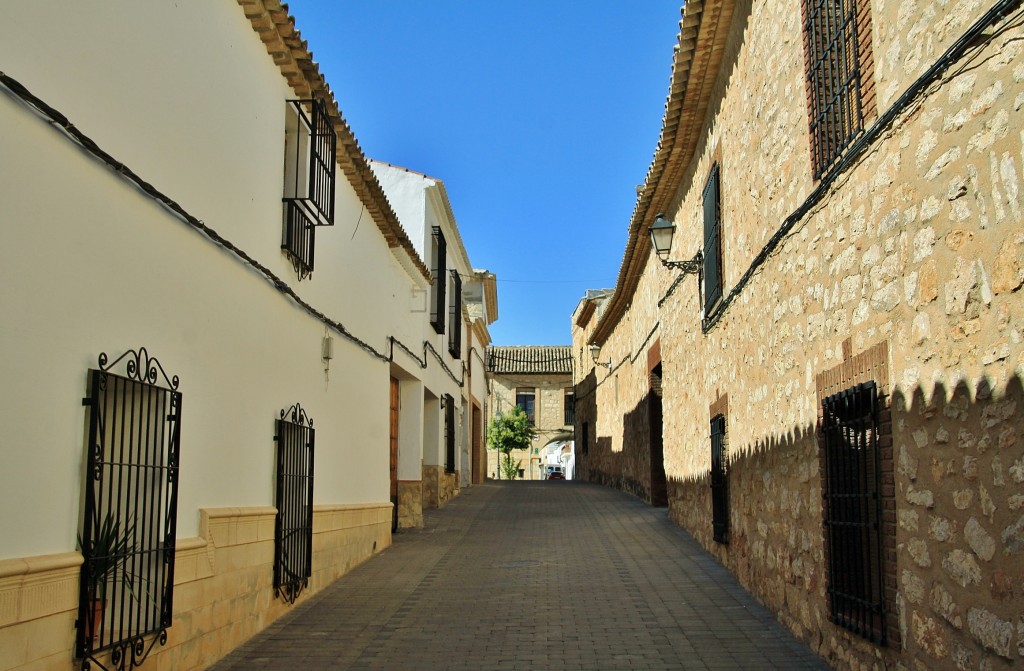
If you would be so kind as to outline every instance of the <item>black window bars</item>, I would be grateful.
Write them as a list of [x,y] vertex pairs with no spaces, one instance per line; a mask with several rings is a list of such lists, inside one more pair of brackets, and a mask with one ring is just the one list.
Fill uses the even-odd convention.
[[861,84],[861,59],[857,17],[857,0],[804,0],[804,27],[808,58],[807,79],[809,90],[810,117],[814,178],[820,179],[862,131],[864,125]]
[[728,543],[729,537],[728,475],[728,463],[726,439],[726,420],[724,415],[718,415],[712,419],[710,424],[711,440],[711,471],[710,476],[711,484],[713,540],[724,544]]
[[454,398],[450,395],[446,394],[444,397],[444,419],[445,441],[445,473],[456,473],[456,436],[455,413],[455,405]]
[[336,154],[337,139],[323,100],[289,100],[293,115],[289,116],[286,128],[286,153],[284,197],[285,219],[282,247],[291,259],[301,280],[313,271],[314,231],[316,226],[333,225],[335,212]]
[[449,316],[450,325],[449,329],[449,352],[454,357],[458,359],[461,355],[462,323],[462,280],[460,275],[457,270],[453,269],[450,272],[452,288],[452,293],[450,305]]
[[431,297],[431,315],[430,322],[436,333],[443,334],[445,329],[446,294],[447,278],[446,241],[440,227],[435,226],[432,230],[433,240],[433,259]]
[[875,382],[857,385],[823,400],[824,476],[823,480],[824,514],[828,576],[829,618],[836,624],[876,643],[885,644],[882,525],[880,461],[878,439],[878,396]]
[[275,594],[289,603],[294,603],[303,589],[308,585],[312,566],[313,492],[315,432],[312,421],[298,403],[287,410],[282,410],[276,424],[277,457],[276,462],[276,499],[274,581]]
[[575,394],[573,388],[568,388],[564,390],[564,426],[572,426],[575,422]]
[[[145,348],[127,351],[110,364],[105,353],[99,355],[99,368],[89,370],[89,392],[82,404],[89,408],[83,526],[78,540],[84,559],[81,570],[75,652],[85,670],[93,664],[106,669],[96,655],[109,649],[111,666],[120,670],[141,666],[157,642],[164,646],[172,621],[181,404],[177,375],[169,378],[158,360],[150,356]],[[112,371],[123,362],[125,375],[116,374]]]
[[703,267],[705,306],[705,315],[709,314],[722,297],[723,289],[720,198],[720,173],[719,166],[716,162],[712,168],[703,192],[704,245],[703,252]]

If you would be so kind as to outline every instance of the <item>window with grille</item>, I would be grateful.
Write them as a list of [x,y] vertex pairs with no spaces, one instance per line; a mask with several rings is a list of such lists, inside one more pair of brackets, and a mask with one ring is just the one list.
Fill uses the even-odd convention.
[[580,438],[582,445],[582,454],[588,454],[589,450],[589,422],[583,422],[581,426],[581,434]]
[[575,396],[573,388],[566,388],[564,391],[564,426],[572,426],[575,422]]
[[536,388],[517,388],[516,393],[516,405],[522,409],[526,414],[530,423],[535,425],[535,404]]
[[448,279],[446,253],[446,242],[441,228],[435,226],[432,230],[432,236],[431,249],[433,262],[432,273],[431,298],[431,315],[430,322],[436,333],[443,334],[445,330],[446,290]]
[[814,179],[820,179],[864,129],[865,106],[863,83],[871,79],[864,70],[865,60],[870,60],[869,10],[861,0],[803,0],[804,36],[807,62],[806,73]]
[[287,410],[282,410],[276,424],[276,498],[274,580],[275,594],[289,603],[293,603],[308,584],[312,565],[313,496],[315,432],[312,421],[298,403]]
[[877,643],[885,644],[884,600],[881,483],[878,410],[879,401],[875,382],[858,385],[822,400],[823,418],[822,433],[824,450],[823,491],[830,619],[840,626]]
[[728,465],[726,435],[726,420],[724,415],[718,415],[711,420],[710,428],[711,432],[711,481],[713,538],[717,543],[728,543],[729,527],[728,482]]
[[[108,366],[106,353],[99,356],[99,369],[89,370],[88,397],[82,401],[89,410],[83,526],[79,538],[82,559],[76,640],[76,655],[83,659],[83,668],[96,661],[94,654],[109,650],[113,660],[133,659],[133,666],[141,664],[156,643],[165,644],[171,623],[174,580],[180,425],[182,400],[177,376],[168,377],[159,361],[142,348],[128,351]],[[113,372],[123,364],[124,375]]]
[[444,395],[444,420],[445,442],[445,473],[456,473],[456,438],[455,405],[454,398],[450,395]]
[[451,297],[449,313],[449,351],[452,356],[458,358],[461,356],[462,318],[462,280],[460,275],[457,270],[453,269],[450,271],[451,281]]
[[290,100],[287,107],[285,137],[284,192],[284,228],[281,248],[292,261],[293,266],[301,279],[311,274],[314,267],[315,227],[334,224],[335,167],[336,137],[333,126],[322,100]]
[[703,264],[705,307],[705,314],[709,314],[722,297],[723,285],[721,231],[720,198],[720,173],[719,166],[716,162],[712,167],[708,180],[703,192],[704,247],[703,252]]

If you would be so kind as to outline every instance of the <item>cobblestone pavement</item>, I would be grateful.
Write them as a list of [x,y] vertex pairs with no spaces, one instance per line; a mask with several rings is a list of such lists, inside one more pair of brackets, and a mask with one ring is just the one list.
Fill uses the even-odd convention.
[[260,669],[524,670],[817,669],[829,668],[740,587],[736,580],[686,533],[668,521],[665,512],[611,489],[583,483],[555,481],[490,483],[466,489],[442,509],[427,512],[425,530],[400,532],[390,547],[299,606],[213,668],[218,671]]

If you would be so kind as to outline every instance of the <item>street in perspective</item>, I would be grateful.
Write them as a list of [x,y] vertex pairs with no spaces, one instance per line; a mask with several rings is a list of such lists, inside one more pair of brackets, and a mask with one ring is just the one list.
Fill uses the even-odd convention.
[[472,671],[483,669],[519,671],[774,669],[825,671],[828,667],[750,596],[725,569],[687,534],[667,519],[665,509],[653,508],[633,497],[599,485],[557,480],[494,482],[469,490],[442,509],[428,512],[424,529],[396,534],[394,544],[282,618],[215,666],[214,671],[259,669],[344,670],[397,669]]

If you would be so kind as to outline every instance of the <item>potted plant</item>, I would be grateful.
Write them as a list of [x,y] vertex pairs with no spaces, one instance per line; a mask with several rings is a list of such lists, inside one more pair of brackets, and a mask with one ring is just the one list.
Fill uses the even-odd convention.
[[78,536],[78,545],[86,556],[86,560],[83,572],[83,580],[87,581],[85,594],[91,602],[91,608],[85,612],[85,636],[91,640],[101,629],[100,624],[104,617],[108,587],[116,581],[120,581],[132,593],[130,576],[125,568],[126,560],[136,551],[135,537],[135,525],[130,516],[122,528],[121,522],[108,511],[90,539],[90,547],[87,553],[82,537]]

